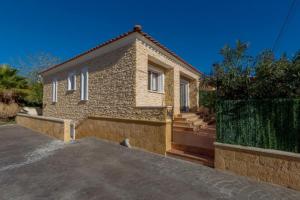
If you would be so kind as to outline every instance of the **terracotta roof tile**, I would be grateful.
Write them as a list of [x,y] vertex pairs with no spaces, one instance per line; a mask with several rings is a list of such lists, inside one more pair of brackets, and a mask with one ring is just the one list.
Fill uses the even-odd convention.
[[125,37],[131,34],[136,32],[139,33],[146,38],[164,50],[173,56],[180,61],[188,66],[195,71],[201,74],[203,73],[199,71],[199,70],[185,61],[173,52],[166,47],[161,44],[156,40],[148,34],[142,31],[141,26],[137,25],[136,25],[133,30],[122,34],[97,46],[86,51],[74,57],[56,65],[50,67],[46,69],[41,71],[40,74],[44,73],[60,66],[71,61],[83,56],[89,53],[107,45],[112,43]]

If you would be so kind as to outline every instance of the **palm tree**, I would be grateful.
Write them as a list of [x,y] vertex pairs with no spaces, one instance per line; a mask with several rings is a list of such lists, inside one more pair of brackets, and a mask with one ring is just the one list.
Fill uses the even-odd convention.
[[25,97],[28,92],[28,84],[26,78],[22,77],[23,76],[18,75],[18,70],[17,70],[6,64],[1,64],[0,67],[0,102],[8,103],[21,100]]
[[1,66],[0,64],[0,88],[3,89],[25,89],[28,87],[26,78],[22,77],[23,76],[18,75],[18,71],[10,66],[6,64],[2,64]]

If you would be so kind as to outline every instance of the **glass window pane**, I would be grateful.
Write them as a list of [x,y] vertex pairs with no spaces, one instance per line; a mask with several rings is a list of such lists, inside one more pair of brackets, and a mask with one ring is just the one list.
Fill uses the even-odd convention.
[[152,90],[157,91],[158,89],[158,73],[152,72]]

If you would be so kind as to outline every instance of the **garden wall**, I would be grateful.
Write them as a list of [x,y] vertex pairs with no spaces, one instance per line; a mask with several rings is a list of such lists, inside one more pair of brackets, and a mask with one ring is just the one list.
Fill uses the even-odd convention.
[[104,139],[120,143],[126,138],[128,138],[130,143],[132,146],[156,153],[163,154],[171,148],[171,132],[172,130],[171,121],[159,121],[139,120],[115,118],[95,117],[90,117],[80,122],[76,127],[76,137],[77,139],[90,136],[98,137]]
[[215,168],[226,170],[242,175],[250,177],[260,181],[265,181],[300,190],[300,99],[278,99],[276,100],[245,100],[235,101],[229,100],[217,102],[217,143],[215,143]]
[[287,187],[295,189],[300,191],[300,154],[293,153],[275,150],[264,149],[260,148],[239,146],[240,145],[231,145],[219,143],[215,143],[215,168],[223,170],[227,170],[233,172],[238,175],[247,176],[259,181],[263,181],[281,185]]
[[60,119],[56,118],[48,117],[38,116],[23,114],[18,114],[16,117],[16,123],[20,125],[33,130],[50,136],[64,141],[67,142],[71,141],[70,140],[71,126],[71,120]]

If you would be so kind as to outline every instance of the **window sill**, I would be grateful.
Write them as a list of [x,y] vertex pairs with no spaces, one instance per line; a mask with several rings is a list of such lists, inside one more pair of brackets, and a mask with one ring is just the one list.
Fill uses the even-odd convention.
[[150,90],[148,90],[148,92],[152,93],[161,94],[166,94],[163,92],[156,91]]
[[89,101],[87,100],[81,100],[77,103],[80,105],[81,104],[85,104]]

